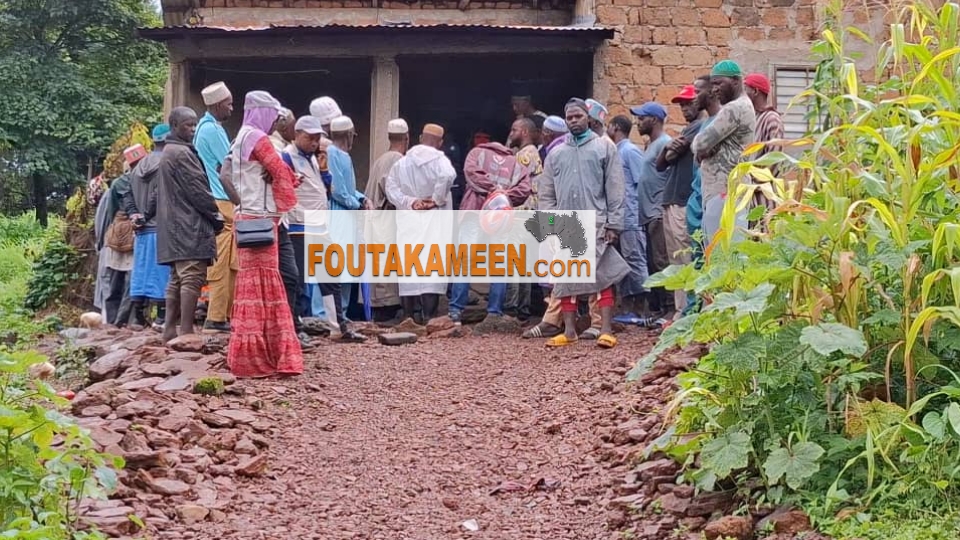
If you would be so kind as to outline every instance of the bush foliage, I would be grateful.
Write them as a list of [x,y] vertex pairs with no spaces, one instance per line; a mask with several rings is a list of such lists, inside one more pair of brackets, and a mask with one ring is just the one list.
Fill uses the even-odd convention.
[[[946,3],[935,9],[920,1],[898,9],[888,40],[878,46],[876,70],[866,83],[845,44],[871,38],[855,28],[842,25],[842,7],[836,2],[827,9],[833,18],[812,51],[820,60],[814,85],[802,96],[815,102],[810,136],[788,144],[806,148],[797,158],[780,152],[741,166],[731,174],[730,189],[719,232],[709,248],[703,268],[672,267],[650,280],[670,288],[692,290],[708,299],[708,306],[665,329],[653,352],[639,361],[629,377],[636,379],[669,347],[696,342],[711,344],[711,350],[692,371],[680,376],[680,389],[669,410],[673,424],[650,450],[665,450],[685,464],[685,478],[703,490],[738,488],[748,499],[763,503],[805,505],[823,526],[849,527],[844,516],[867,522],[886,511],[913,517],[929,512],[955,513],[950,501],[960,495],[960,245],[957,190],[960,185],[960,56],[957,3]],[[765,218],[767,228],[734,234],[734,217],[759,189],[778,204]],[[785,179],[772,177],[768,168],[779,163]],[[742,181],[748,174],[759,181],[754,186]]]
[[43,255],[48,245],[61,242],[62,223],[57,219],[53,219],[49,228],[43,229],[31,214],[24,214],[18,217],[0,217],[0,337],[8,344],[30,342],[50,328],[49,321],[35,321],[32,307],[26,301],[28,290],[34,279],[34,265],[44,259]]
[[115,470],[124,466],[121,458],[98,453],[87,431],[56,410],[69,402],[57,396],[52,388],[43,381],[28,379],[28,370],[31,365],[47,360],[43,356],[30,352],[0,353],[0,537],[16,539],[73,540],[106,538],[98,532],[83,532],[78,529],[78,505],[83,498],[104,498],[116,488],[117,478]]

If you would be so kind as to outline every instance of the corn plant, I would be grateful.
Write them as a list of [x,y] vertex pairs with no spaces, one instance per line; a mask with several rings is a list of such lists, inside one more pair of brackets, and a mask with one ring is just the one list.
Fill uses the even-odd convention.
[[[647,284],[694,291],[709,300],[705,308],[674,323],[628,376],[636,380],[668,349],[696,342],[711,344],[711,352],[690,372],[680,377],[681,388],[670,408],[674,423],[650,450],[664,449],[688,465],[685,476],[703,489],[731,486],[742,476],[760,477],[764,488],[751,496],[776,502],[827,493],[828,504],[913,503],[942,508],[960,488],[960,379],[953,375],[960,366],[960,237],[958,188],[960,184],[960,48],[958,44],[958,5],[950,2],[936,8],[921,2],[895,6],[888,40],[877,46],[877,63],[867,83],[845,44],[873,39],[857,28],[840,25],[842,4],[836,0],[826,7],[833,16],[811,52],[819,61],[814,85],[798,98],[815,102],[813,129],[803,139],[782,144],[805,148],[799,158],[777,152],[734,169],[720,227],[702,267],[670,267]],[[757,189],[778,204],[762,218],[765,227],[747,231],[748,241],[734,229],[734,215],[746,209]],[[768,169],[777,163],[783,178],[774,178]],[[742,181],[748,174],[758,181],[753,185]]]

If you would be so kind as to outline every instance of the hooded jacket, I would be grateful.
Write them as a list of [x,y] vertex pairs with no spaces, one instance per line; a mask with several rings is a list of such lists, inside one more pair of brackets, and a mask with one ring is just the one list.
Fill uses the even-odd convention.
[[159,182],[158,180],[162,151],[156,151],[149,154],[137,163],[130,175],[130,189],[124,196],[123,205],[124,211],[129,215],[140,213],[145,219],[145,226],[137,229],[138,233],[155,231],[156,227],[157,198]]

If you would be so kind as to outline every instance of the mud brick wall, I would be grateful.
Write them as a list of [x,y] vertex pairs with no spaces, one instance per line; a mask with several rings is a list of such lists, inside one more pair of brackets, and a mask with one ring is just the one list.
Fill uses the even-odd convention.
[[[714,63],[727,58],[737,61],[746,72],[763,72],[773,81],[775,66],[811,66],[810,45],[818,37],[822,14],[815,0],[597,0],[596,13],[599,24],[617,29],[617,35],[598,52],[594,76],[594,95],[607,103],[610,114],[626,114],[630,106],[654,99],[666,106],[683,85],[690,84],[698,75],[707,74]],[[861,2],[847,7],[847,20],[871,35],[883,35],[885,27],[885,7],[865,8]],[[670,105],[668,127],[672,131],[678,131],[684,122],[678,106]],[[858,63],[866,73],[872,66],[875,58],[867,53]]]
[[[809,42],[814,39],[817,14],[815,0],[598,0],[596,11],[599,24],[616,28],[618,34],[598,54],[600,61],[596,63],[594,94],[607,103],[610,114],[626,114],[630,106],[654,99],[666,106],[683,85],[690,84],[698,75],[707,74],[714,63],[729,58],[738,61],[745,71],[760,71],[772,76],[773,64],[804,64],[808,59]],[[671,106],[669,120],[674,129],[684,122],[678,106]]]

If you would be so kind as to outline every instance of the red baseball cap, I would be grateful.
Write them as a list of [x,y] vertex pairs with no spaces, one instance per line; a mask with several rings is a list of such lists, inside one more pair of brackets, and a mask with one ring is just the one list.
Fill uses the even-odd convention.
[[771,89],[771,85],[769,79],[764,75],[760,73],[750,73],[744,79],[744,84],[757,90],[769,96]]
[[676,103],[688,101],[692,101],[696,99],[697,93],[695,86],[691,85],[686,85],[671,101],[672,103]]

